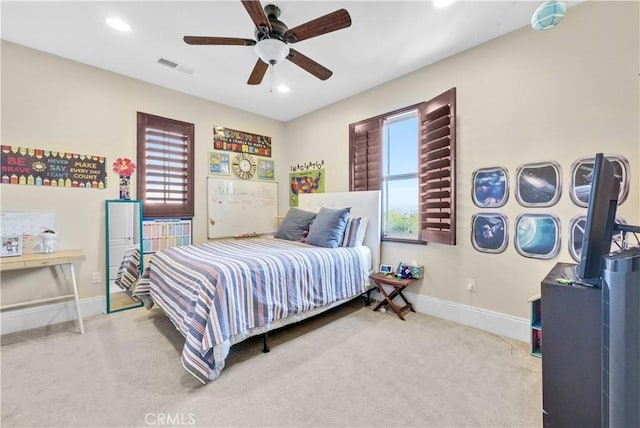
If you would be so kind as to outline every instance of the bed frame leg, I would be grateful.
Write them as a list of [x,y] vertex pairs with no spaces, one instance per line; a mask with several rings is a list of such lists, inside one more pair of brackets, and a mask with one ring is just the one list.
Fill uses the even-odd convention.
[[366,293],[365,300],[365,306],[370,306],[371,304],[371,300],[370,295],[372,291],[374,291],[373,287],[365,292]]
[[267,353],[270,352],[267,341],[268,339],[268,333],[263,333],[262,337],[263,339],[263,353]]

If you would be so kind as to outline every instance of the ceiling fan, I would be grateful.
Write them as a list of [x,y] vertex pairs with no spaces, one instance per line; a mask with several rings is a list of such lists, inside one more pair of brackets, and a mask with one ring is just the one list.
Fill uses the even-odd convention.
[[251,85],[257,85],[261,83],[268,68],[280,62],[285,58],[321,80],[327,80],[333,73],[328,69],[287,45],[345,28],[351,26],[351,19],[349,14],[345,9],[341,9],[289,29],[282,21],[278,20],[281,11],[277,6],[270,4],[264,7],[264,11],[259,1],[253,0],[240,0],[245,8],[255,25],[255,40],[239,38],[199,36],[184,36],[183,41],[190,45],[230,45],[253,46],[259,57],[249,77],[247,83]]

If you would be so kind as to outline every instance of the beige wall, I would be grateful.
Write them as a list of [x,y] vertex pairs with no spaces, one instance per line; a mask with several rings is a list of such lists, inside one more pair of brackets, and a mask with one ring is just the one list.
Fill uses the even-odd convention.
[[[78,266],[81,297],[104,296],[105,254],[104,199],[118,199],[117,177],[109,165],[118,157],[136,158],[136,111],[172,118],[195,124],[195,195],[194,242],[206,241],[206,199],[207,153],[212,147],[212,126],[217,125],[272,136],[275,165],[285,165],[279,161],[284,127],[280,122],[170,90],[3,41],[2,46],[2,144],[103,156],[107,158],[108,188],[104,190],[56,188],[13,185],[1,185],[1,211],[53,211],[57,213],[58,247],[66,249],[84,249],[87,260]],[[2,273],[2,304],[54,294],[56,285],[52,272],[45,269]],[[102,284],[91,284],[91,272],[102,272]]]
[[[409,257],[426,265],[426,278],[412,290],[423,295],[521,317],[528,317],[527,299],[538,290],[540,280],[556,261],[570,261],[566,242],[568,220],[585,211],[572,203],[568,194],[570,166],[576,158],[599,152],[624,155],[631,163],[631,194],[619,212],[631,223],[640,224],[640,153],[638,65],[639,47],[638,3],[587,2],[570,9],[561,25],[544,33],[525,28],[303,117],[285,124],[2,41],[2,144],[106,156],[109,162],[120,156],[135,158],[136,110],[194,123],[196,131],[196,195],[204,195],[211,127],[216,124],[272,136],[277,179],[280,183],[280,212],[286,211],[288,165],[324,159],[327,174],[326,191],[348,190],[348,124],[430,98],[455,85],[458,98],[458,246],[383,244],[383,261],[392,264]],[[471,201],[471,176],[476,168],[499,165],[508,168],[513,191],[515,170],[521,163],[556,159],[563,167],[563,196],[556,206],[546,209],[528,210],[519,206],[511,190],[508,204],[498,210],[509,217],[509,246],[503,254],[495,255],[477,253],[470,244],[470,219],[478,210]],[[103,295],[104,284],[91,284],[91,272],[104,272],[104,200],[117,198],[116,176],[108,169],[110,184],[107,190],[59,189],[1,185],[1,210],[56,211],[61,248],[84,248],[88,259],[79,267],[82,297]],[[513,223],[517,214],[527,211],[552,212],[562,220],[562,247],[559,257],[548,262],[519,256],[513,246]],[[50,272],[33,272],[19,278],[9,273],[2,274],[2,304],[37,295],[42,297],[53,292],[55,282]],[[193,233],[196,242],[206,240],[206,199],[197,197]],[[466,278],[477,279],[476,293],[466,292]]]
[[[637,2],[589,2],[569,9],[561,25],[545,32],[536,32],[527,27],[293,121],[286,123],[287,160],[290,164],[311,160],[324,160],[326,167],[326,191],[348,191],[348,124],[431,98],[452,87],[457,87],[458,123],[457,246],[434,245],[382,244],[382,261],[393,265],[403,259],[416,259],[427,267],[423,283],[410,288],[422,295],[520,317],[529,317],[527,299],[539,290],[539,282],[557,261],[572,262],[567,245],[568,223],[573,216],[587,212],[572,203],[569,196],[570,168],[575,159],[601,152],[626,156],[631,166],[631,194],[618,211],[629,223],[640,224],[639,93],[639,8]],[[504,253],[498,255],[479,253],[470,245],[471,215],[480,211],[471,200],[471,180],[474,169],[501,165],[509,170],[510,199],[504,207],[495,210],[508,216],[509,245]],[[550,212],[560,217],[562,230],[561,251],[556,259],[545,261],[521,257],[513,246],[514,220],[521,212]],[[519,205],[513,193],[516,168],[523,163],[555,159],[562,167],[562,197],[556,206],[529,210]],[[467,277],[476,279],[476,291],[470,294],[466,288]],[[394,61],[391,56],[380,61]]]

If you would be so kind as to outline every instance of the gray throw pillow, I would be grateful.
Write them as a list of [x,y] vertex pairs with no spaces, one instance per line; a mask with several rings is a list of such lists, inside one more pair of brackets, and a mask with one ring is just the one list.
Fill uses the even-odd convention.
[[302,241],[306,233],[309,229],[309,226],[316,216],[316,213],[306,211],[296,208],[290,208],[274,236],[276,238],[294,241]]
[[318,213],[310,228],[309,233],[305,242],[309,244],[322,247],[335,248],[341,246],[347,221],[350,215],[350,207],[346,208],[336,209],[322,207]]

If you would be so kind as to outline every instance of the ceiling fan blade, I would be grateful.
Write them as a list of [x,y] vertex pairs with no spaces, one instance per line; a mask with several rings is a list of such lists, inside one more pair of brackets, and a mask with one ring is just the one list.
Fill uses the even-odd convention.
[[267,28],[270,33],[272,30],[272,26],[268,19],[264,13],[262,6],[259,1],[253,0],[242,0],[241,2],[257,28],[261,30]]
[[247,84],[252,85],[259,85],[262,81],[265,74],[268,68],[268,64],[264,62],[260,59],[258,59],[255,65],[247,82]]
[[288,30],[283,34],[288,43],[293,43],[328,33],[348,27],[351,25],[351,19],[349,14],[346,9],[341,9],[305,23]]
[[252,46],[256,44],[255,40],[238,38],[220,37],[196,36],[184,36],[183,38],[184,42],[190,45],[231,45]]
[[287,57],[287,59],[300,67],[311,74],[322,80],[326,80],[334,74],[328,69],[307,57],[294,49],[290,49],[290,53]]

